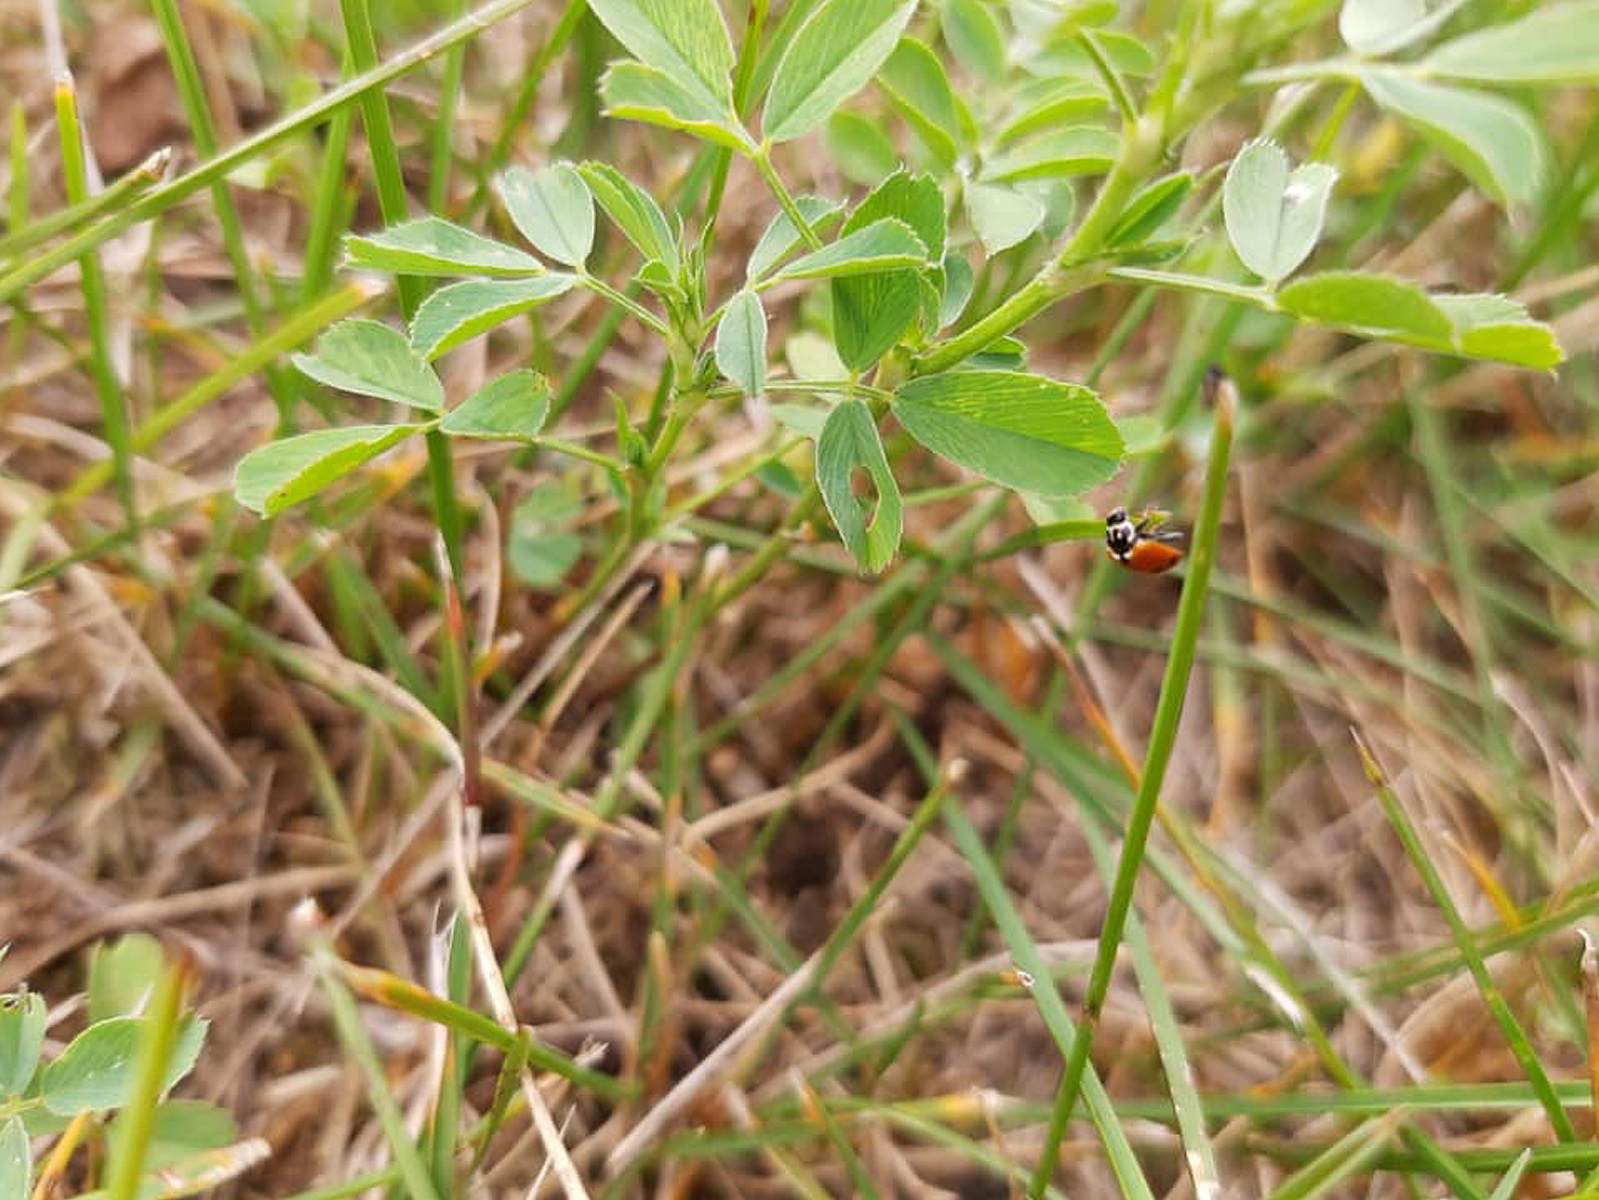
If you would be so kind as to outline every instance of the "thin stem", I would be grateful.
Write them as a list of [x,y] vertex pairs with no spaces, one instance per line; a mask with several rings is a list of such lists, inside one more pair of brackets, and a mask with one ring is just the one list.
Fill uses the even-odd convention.
[[821,249],[823,244],[820,238],[800,212],[793,198],[777,174],[770,160],[768,146],[763,144],[750,155],[750,161],[762,179],[768,186],[799,235],[811,250]]
[[1064,1071],[1041,1155],[1029,1187],[1031,1197],[1041,1196],[1055,1169],[1064,1132],[1081,1086],[1095,1029],[1103,1009],[1167,767],[1177,734],[1201,625],[1226,491],[1236,405],[1236,389],[1215,371],[1206,380],[1216,411],[1204,496],[1166,668],[1136,799],[1129,820],[1093,967],[1083,1002],[1083,1012]]
[[162,1085],[177,1039],[185,981],[185,969],[177,963],[164,969],[152,993],[139,1042],[131,1099],[112,1129],[106,1195],[109,1200],[135,1200],[151,1141]]
[[[25,199],[20,211],[13,205],[9,232],[0,241],[0,258],[10,259],[76,225],[80,225],[109,211],[125,207],[162,179],[172,159],[171,147],[163,147],[149,155],[143,162],[97,194],[28,222]],[[19,100],[13,109],[12,168],[13,201],[17,188],[27,180],[26,128],[24,122],[24,107]],[[17,170],[19,160],[24,169]]]
[[[89,340],[89,368],[100,400],[105,436],[110,446],[117,489],[127,523],[137,528],[138,518],[131,469],[132,455],[129,438],[129,417],[123,392],[112,363],[105,283],[97,253],[88,251],[78,260]],[[55,96],[65,189],[69,202],[81,202],[89,197],[87,160],[77,109],[75,88],[70,78],[63,78],[56,83]]]
[[597,277],[590,274],[580,266],[578,270],[578,278],[580,283],[615,306],[633,316],[663,338],[669,337],[671,331],[665,322],[628,296]]
[[1076,30],[1075,39],[1088,55],[1105,83],[1125,121],[1130,123],[1137,119],[1137,111],[1132,102],[1131,97],[1120,74],[1104,53],[1092,31],[1086,28]]

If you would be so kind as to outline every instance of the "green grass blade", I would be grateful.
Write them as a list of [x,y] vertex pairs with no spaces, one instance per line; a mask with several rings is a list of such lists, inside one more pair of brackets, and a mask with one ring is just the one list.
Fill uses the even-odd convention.
[[313,950],[313,962],[327,999],[335,1028],[345,1052],[361,1071],[366,1082],[368,1097],[389,1145],[402,1183],[412,1200],[440,1200],[428,1168],[406,1128],[403,1115],[389,1086],[385,1069],[372,1044],[352,994],[339,977],[339,964],[329,948],[322,946]]
[[1400,841],[1450,928],[1459,952],[1483,999],[1549,1119],[1556,1136],[1565,1143],[1577,1140],[1574,1128],[1533,1046],[1489,973],[1475,941],[1417,831],[1388,782],[1387,775],[1357,732],[1354,739],[1366,772]]
[[[80,284],[89,336],[89,368],[100,402],[105,436],[112,452],[112,470],[127,525],[136,528],[139,524],[133,485],[129,430],[130,420],[126,401],[112,361],[105,283],[97,253],[88,250],[79,258]],[[58,80],[54,93],[66,195],[70,203],[84,202],[89,196],[88,168],[83,133],[78,116],[75,86],[69,78]]]
[[[1074,1046],[1082,1040],[1082,1032],[1073,1028],[1066,1007],[1053,983],[1051,973],[1021,919],[981,839],[957,802],[944,806],[945,822],[970,868],[984,902],[1019,966],[1031,979],[1031,994],[1064,1059],[1071,1059]],[[1152,1200],[1152,1194],[1125,1132],[1096,1074],[1088,1066],[1079,1075],[1087,1106],[1124,1196]],[[1036,1198],[1044,1195],[1053,1173],[1053,1160],[1047,1173],[1035,1170],[1028,1193]]]
[[1035,1197],[1052,1174],[1060,1144],[1086,1066],[1090,1045],[1108,992],[1118,950],[1170,756],[1175,743],[1201,625],[1210,572],[1214,562],[1222,507],[1226,494],[1236,400],[1235,388],[1218,374],[1207,389],[1216,407],[1205,489],[1169,655],[1134,806],[1127,825],[1122,852],[1099,941],[1099,949],[1084,1000],[1081,1032],[1067,1061],[1039,1166],[1032,1179]]

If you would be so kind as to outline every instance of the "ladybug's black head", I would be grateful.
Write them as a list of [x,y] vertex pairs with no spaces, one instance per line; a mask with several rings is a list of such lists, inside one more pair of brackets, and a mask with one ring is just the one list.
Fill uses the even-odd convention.
[[1124,559],[1131,552],[1139,537],[1137,530],[1124,508],[1118,507],[1108,514],[1106,520],[1106,544],[1111,554],[1120,559]]

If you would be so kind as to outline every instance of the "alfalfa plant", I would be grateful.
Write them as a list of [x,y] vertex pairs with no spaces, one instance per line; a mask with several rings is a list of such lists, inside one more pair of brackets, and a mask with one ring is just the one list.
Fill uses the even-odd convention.
[[[266,445],[240,462],[235,492],[244,505],[269,516],[305,499],[405,439],[421,434],[518,440],[574,456],[573,471],[602,470],[622,502],[622,540],[631,545],[662,532],[664,469],[691,423],[714,424],[747,398],[785,397],[769,407],[782,429],[814,443],[814,486],[859,568],[879,572],[900,547],[903,501],[882,433],[889,423],[960,468],[1050,506],[1110,479],[1131,440],[1090,387],[1028,369],[1028,349],[1013,333],[1034,316],[1094,288],[1178,289],[1429,351],[1548,370],[1562,360],[1551,331],[1502,294],[1435,293],[1381,272],[1344,269],[1298,273],[1321,237],[1338,176],[1328,162],[1294,163],[1275,140],[1252,140],[1234,157],[1219,188],[1173,166],[1185,140],[1244,90],[1274,88],[1282,78],[1357,84],[1505,207],[1530,201],[1544,175],[1543,136],[1523,108],[1488,88],[1560,83],[1599,76],[1590,36],[1599,5],[1552,5],[1518,21],[1452,36],[1406,62],[1396,56],[1438,35],[1454,5],[1417,19],[1408,6],[1346,2],[1339,22],[1350,56],[1287,68],[1250,69],[1323,20],[1324,4],[1183,3],[1170,42],[1153,46],[1113,27],[1116,4],[897,0],[798,0],[768,29],[761,4],[736,49],[717,0],[595,0],[590,7],[631,56],[612,63],[601,88],[607,112],[700,139],[719,170],[738,158],[765,181],[774,215],[731,288],[710,295],[708,263],[729,252],[716,234],[720,187],[689,223],[609,162],[514,167],[498,178],[498,200],[527,245],[511,245],[431,215],[345,241],[351,266],[450,281],[418,303],[403,329],[369,318],[343,320],[295,364],[330,387],[395,403],[406,420],[301,433]],[[595,291],[660,340],[667,378],[662,403],[641,414],[619,401],[613,454],[546,434],[552,388],[533,370],[510,371],[452,407],[433,365],[443,354],[576,288]],[[780,284],[823,288],[831,353],[788,356],[808,369],[774,370],[766,297]],[[778,170],[777,148],[823,130],[842,170],[858,175],[878,161],[884,172],[860,201],[796,193]],[[593,267],[596,207],[631,247],[632,260]],[[903,148],[849,105],[903,122]],[[956,90],[938,43],[983,87]],[[1284,141],[1307,106],[1304,93],[1274,121]],[[872,500],[854,492],[864,475]]]

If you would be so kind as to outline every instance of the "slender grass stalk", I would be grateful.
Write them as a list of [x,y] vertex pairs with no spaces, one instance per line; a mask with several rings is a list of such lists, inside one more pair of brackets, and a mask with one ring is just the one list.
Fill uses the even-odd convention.
[[176,962],[163,971],[149,1000],[138,1046],[133,1087],[129,1103],[118,1116],[111,1135],[106,1200],[133,1200],[139,1194],[139,1184],[154,1129],[155,1116],[173,1047],[176,1043],[187,971]]
[[1531,1159],[1532,1149],[1527,1147],[1506,1171],[1491,1195],[1490,1200],[1511,1200],[1517,1189]]
[[[97,254],[90,250],[79,257],[80,283],[89,340],[89,370],[100,400],[104,432],[112,453],[112,470],[127,524],[135,529],[139,525],[132,476],[132,454],[129,435],[130,421],[126,401],[112,361],[105,284]],[[56,82],[55,99],[66,195],[70,203],[88,199],[89,189],[87,162],[82,131],[78,116],[75,86],[69,77]]]
[[[453,129],[463,75],[465,43],[453,46],[446,52],[438,96],[438,105],[431,129],[430,164],[426,204],[431,213],[444,213],[448,203],[453,162]],[[445,0],[444,15],[452,19],[460,17],[465,10],[465,0]]]
[[1411,820],[1391,788],[1385,772],[1357,731],[1351,730],[1364,768],[1394,829],[1419,875],[1449,926],[1461,956],[1485,1004],[1500,1029],[1546,1115],[1556,1136],[1563,1142],[1577,1141],[1576,1131],[1535,1050],[1486,967],[1482,954]]
[[830,1110],[825,1099],[796,1076],[794,1086],[808,1112],[812,1114],[821,1125],[834,1151],[844,1163],[854,1188],[854,1194],[866,1200],[881,1200],[881,1196],[861,1162],[845,1131]]
[[1402,1108],[1358,1126],[1319,1153],[1270,1194],[1270,1200],[1314,1200],[1357,1172],[1366,1169],[1391,1140],[1398,1125],[1406,1119]]
[[[1063,1056],[1071,1056],[1072,1047],[1083,1040],[1083,1031],[1075,1030],[1047,966],[1010,899],[1009,894],[977,832],[958,803],[945,805],[943,815],[957,846],[969,866],[985,904],[1025,976],[1039,1012]],[[1153,1195],[1126,1134],[1095,1072],[1086,1069],[1079,1077],[1089,1111],[1123,1195],[1131,1200],[1152,1200]],[[1058,1152],[1058,1143],[1047,1172],[1035,1171],[1029,1185],[1029,1196],[1042,1197],[1048,1192]]]
[[[452,999],[447,999],[388,972],[335,960],[343,984],[365,997],[388,1008],[431,1022],[462,1036],[507,1053],[513,1046],[516,1035],[487,1016]],[[528,1060],[535,1069],[557,1075],[581,1089],[613,1101],[625,1097],[629,1090],[612,1077],[585,1067],[566,1055],[535,1041],[528,1054]]]
[[[331,283],[337,258],[339,237],[345,226],[345,197],[349,187],[347,180],[349,166],[346,160],[349,138],[354,117],[353,105],[346,105],[337,110],[329,122],[310,204],[301,293],[302,299],[308,302],[326,290]],[[353,59],[347,44],[343,51],[341,78],[348,79],[353,73]]]
[[[1224,1195],[1214,1150],[1207,1128],[1204,1102],[1197,1088],[1175,1009],[1138,915],[1129,912],[1125,935],[1166,1080],[1184,1150],[1184,1160],[1198,1200],[1219,1200]],[[1112,876],[1110,848],[1095,822],[1085,821],[1081,826],[1101,875],[1109,882]]]
[[1100,936],[1098,951],[1085,995],[1081,1023],[1065,1067],[1039,1163],[1033,1176],[1029,1194],[1037,1198],[1053,1173],[1064,1132],[1081,1085],[1091,1043],[1103,1009],[1137,878],[1142,868],[1145,848],[1182,714],[1216,548],[1222,508],[1225,499],[1236,406],[1236,389],[1216,371],[1208,377],[1206,391],[1214,406],[1214,426],[1204,494],[1166,668],[1135,802],[1127,826],[1121,856]]
[[[20,98],[12,103],[9,133],[9,166],[10,172],[7,201],[8,235],[14,235],[28,226],[30,173],[27,149],[28,138],[25,106]],[[21,362],[27,335],[27,324],[18,314],[12,321],[7,335],[9,352],[5,361],[15,364]],[[23,390],[19,381],[0,400],[0,417],[23,399]],[[4,257],[5,238],[0,238],[0,258]]]
[[13,109],[11,152],[11,201],[9,230],[0,240],[0,260],[11,260],[70,228],[128,205],[163,179],[172,160],[172,150],[166,147],[156,150],[138,165],[100,192],[82,201],[31,220],[28,216],[27,187],[30,176],[27,166],[27,136],[24,107],[19,100]]
[[[190,41],[183,27],[176,0],[151,0],[152,9],[188,120],[191,135],[198,153],[209,158],[217,153],[218,143],[210,106]],[[266,324],[255,269],[247,248],[239,215],[227,182],[220,178],[210,186],[211,199],[248,327],[252,334],[259,337]],[[281,420],[287,425],[293,397],[291,384],[275,362],[262,370],[270,393],[278,406]]]

